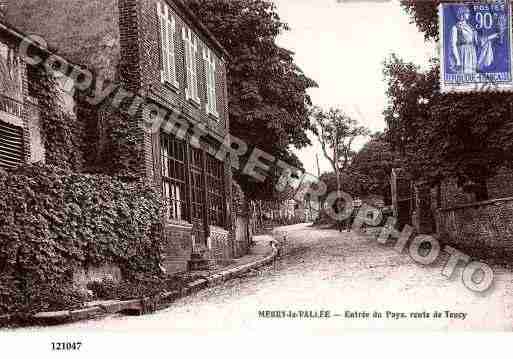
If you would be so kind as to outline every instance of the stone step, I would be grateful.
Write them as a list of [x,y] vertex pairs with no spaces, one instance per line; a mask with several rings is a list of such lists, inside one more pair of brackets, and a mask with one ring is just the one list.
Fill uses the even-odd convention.
[[191,259],[188,263],[189,271],[194,271],[211,270],[215,269],[216,264],[215,260],[207,259],[202,258],[204,259]]

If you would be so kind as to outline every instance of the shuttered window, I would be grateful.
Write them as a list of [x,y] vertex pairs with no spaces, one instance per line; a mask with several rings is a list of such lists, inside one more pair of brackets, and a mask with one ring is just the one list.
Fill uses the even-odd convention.
[[198,59],[197,55],[198,51],[198,40],[191,30],[185,27],[182,30],[182,35],[184,43],[185,52],[186,72],[187,83],[186,94],[187,99],[193,99],[196,103],[200,104],[198,85],[198,72],[197,63]]
[[214,115],[216,117],[218,117],[217,107],[216,84],[216,66],[214,54],[209,49],[205,49],[203,55],[205,64],[206,78],[206,84],[207,100],[206,109],[207,113]]
[[167,4],[157,3],[157,11],[159,26],[161,57],[161,81],[164,83],[168,83],[178,88],[179,86],[177,81],[176,68],[175,38],[176,28],[176,24],[175,19],[170,10]]
[[0,166],[5,167],[14,167],[23,163],[24,163],[24,155],[23,132],[22,128],[0,120]]

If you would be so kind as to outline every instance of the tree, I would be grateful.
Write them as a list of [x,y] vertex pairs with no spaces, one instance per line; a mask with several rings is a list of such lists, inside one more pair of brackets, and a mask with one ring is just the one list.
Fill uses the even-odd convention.
[[324,156],[330,163],[335,174],[337,185],[337,191],[341,192],[341,173],[348,169],[355,154],[353,148],[354,140],[359,137],[369,135],[369,130],[365,127],[359,125],[357,121],[349,117],[341,109],[332,108],[327,111],[316,107],[313,112],[314,132],[317,136],[321,145]]
[[[230,131],[233,135],[245,141],[251,149],[258,148],[291,165],[301,168],[301,163],[292,151],[293,147],[302,148],[311,144],[306,132],[312,129],[309,117],[310,98],[307,93],[307,89],[317,86],[315,82],[306,76],[294,62],[293,53],[276,45],[276,39],[279,34],[288,30],[288,26],[281,21],[274,4],[265,0],[188,0],[187,4],[229,53],[228,76]],[[274,197],[274,184],[281,174],[275,167],[266,182],[262,184],[240,174],[235,175],[248,198],[269,199]]]
[[[340,190],[348,194],[353,197],[362,197],[367,195],[373,191],[373,182],[370,177],[362,173],[349,169],[339,175],[340,181]],[[327,185],[327,194],[320,199],[325,200],[327,196],[337,190],[338,185],[335,173],[333,172],[321,174],[321,180]]]
[[438,9],[439,1],[428,1],[406,0],[402,0],[401,3],[406,12],[410,15],[413,21],[417,26],[419,30],[425,34],[426,40],[433,40],[437,41],[439,36],[438,25]]
[[388,85],[387,94],[390,102],[384,112],[391,144],[405,156],[406,170],[416,178],[423,179],[435,184],[448,177],[455,177],[463,188],[475,193],[478,198],[486,198],[486,179],[493,175],[500,166],[512,165],[513,135],[512,113],[513,105],[513,96],[503,93],[484,94],[480,93],[458,94],[441,94],[439,90],[439,61],[433,60],[428,70],[422,71],[412,63],[405,62],[395,55],[385,61],[384,74]]
[[383,195],[386,203],[390,203],[391,199],[391,184],[390,182],[392,169],[402,167],[404,163],[400,155],[397,151],[393,151],[385,133],[377,132],[371,136],[371,138],[354,157],[350,168],[352,173],[358,173],[362,176],[366,176],[369,180],[368,188],[368,192]]

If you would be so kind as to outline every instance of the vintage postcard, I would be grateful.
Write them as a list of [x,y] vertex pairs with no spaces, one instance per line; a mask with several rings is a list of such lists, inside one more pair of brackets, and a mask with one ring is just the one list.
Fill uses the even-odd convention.
[[[27,356],[81,355],[87,357],[102,354],[101,344],[122,356],[150,356],[154,349],[167,355],[226,355],[209,337],[226,333],[232,339],[224,348],[273,356],[323,355],[341,352],[307,352],[299,336],[340,338],[339,345],[362,352],[391,344],[348,339],[348,333],[451,332],[513,331],[513,118],[512,3],[508,0],[431,1],[413,0],[0,0],[0,344],[8,357],[27,351]],[[466,345],[447,344],[459,357],[478,340],[466,339]],[[247,344],[233,338],[243,334],[258,335]],[[183,352],[173,351],[181,344],[188,343]],[[190,343],[176,338],[190,336]]]

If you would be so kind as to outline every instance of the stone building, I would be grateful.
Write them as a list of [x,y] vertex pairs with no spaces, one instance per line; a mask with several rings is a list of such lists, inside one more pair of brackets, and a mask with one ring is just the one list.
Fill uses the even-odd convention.
[[[43,137],[40,105],[34,93],[35,81],[31,75],[33,68],[19,52],[20,46],[25,36],[22,32],[0,19],[0,167],[9,168],[28,163],[45,162],[46,152]],[[73,101],[73,96],[63,90],[72,79],[65,76],[60,76],[55,84],[59,99],[58,103],[62,110],[70,116],[75,117]],[[43,57],[48,57],[53,54],[46,49],[33,47],[34,54]]]
[[[95,75],[92,88],[96,96],[100,90],[108,95],[92,107],[77,98],[77,113],[86,120],[91,141],[87,164],[91,169],[111,175],[145,178],[161,192],[167,201],[166,222],[162,231],[167,239],[164,266],[169,273],[183,272],[190,268],[203,268],[229,259],[245,250],[237,249],[236,228],[237,215],[232,215],[232,178],[230,158],[220,160],[214,156],[229,134],[226,65],[229,56],[219,43],[181,0],[56,0],[49,2],[29,0],[13,0],[6,5],[8,20],[28,33],[36,33],[72,61],[92,70]],[[178,117],[181,135],[155,125],[155,113]],[[130,111],[138,100],[146,104],[136,111]],[[198,145],[190,140],[202,130]]]

